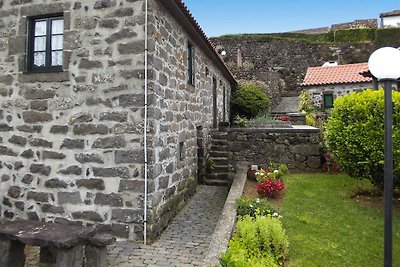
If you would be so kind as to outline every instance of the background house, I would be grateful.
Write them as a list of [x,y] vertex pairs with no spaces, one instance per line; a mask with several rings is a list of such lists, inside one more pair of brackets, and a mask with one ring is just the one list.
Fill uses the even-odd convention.
[[381,22],[381,27],[400,27],[400,10],[394,10],[394,11],[382,13],[380,14]]
[[325,109],[332,108],[334,104],[334,100],[338,97],[355,91],[363,90],[369,88],[373,88],[373,81],[371,77],[365,77],[361,74],[368,71],[368,63],[358,63],[356,64],[349,64],[345,65],[329,64],[319,67],[309,67],[301,87],[306,91],[310,93],[312,97],[313,104]]
[[[162,230],[195,190],[197,182],[198,153],[205,155],[210,132],[220,122],[228,120],[231,87],[237,83],[181,0],[149,0],[147,22],[145,14],[145,0],[52,1],[42,0],[20,1],[1,1],[0,10],[0,168],[1,216],[9,219],[22,218],[69,223],[95,224],[106,230],[112,230],[117,236],[132,239],[142,239],[146,228],[149,239],[153,238]],[[198,136],[204,137],[202,146],[198,147]]]

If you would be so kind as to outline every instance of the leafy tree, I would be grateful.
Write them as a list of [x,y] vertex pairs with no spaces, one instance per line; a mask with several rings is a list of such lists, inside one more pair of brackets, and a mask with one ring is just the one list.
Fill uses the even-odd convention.
[[[383,188],[384,180],[384,93],[382,89],[377,91],[367,90],[362,92],[354,93],[336,99],[334,108],[326,126],[325,136],[325,142],[328,148],[340,165],[345,170],[353,177],[361,179],[364,178],[369,179],[376,187]],[[393,132],[394,164],[394,185],[398,187],[400,184],[400,92],[393,92]]]
[[233,117],[238,115],[245,118],[250,119],[255,117],[260,114],[264,114],[269,111],[270,102],[269,98],[258,83],[250,82],[245,82],[240,84],[238,89],[233,93],[231,104],[232,108],[232,113]]

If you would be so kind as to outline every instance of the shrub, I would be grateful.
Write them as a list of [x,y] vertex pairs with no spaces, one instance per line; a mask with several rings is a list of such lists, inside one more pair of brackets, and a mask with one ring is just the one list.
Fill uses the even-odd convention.
[[284,188],[284,183],[279,179],[271,179],[269,178],[264,181],[257,184],[257,193],[258,193],[260,197],[275,198],[277,197]]
[[270,204],[265,200],[261,199],[250,199],[243,197],[242,197],[237,200],[237,215],[242,217],[245,216],[250,216],[254,218],[257,216],[261,216],[272,215],[277,214],[277,210]]
[[392,28],[380,28],[376,30],[376,36],[375,45],[376,47],[391,46],[396,47],[400,46],[400,28],[394,27]]
[[347,29],[335,31],[334,38],[335,36],[335,43],[360,43],[365,42],[369,43],[374,41],[375,39],[375,29],[371,28],[355,28],[353,29]]
[[221,256],[221,264],[224,266],[259,266],[270,267],[281,266],[288,253],[288,240],[285,232],[279,219],[268,216],[257,216],[255,219],[249,216],[245,216],[238,221],[237,226],[226,253]]
[[259,84],[255,83],[248,83],[242,83],[237,90],[233,93],[232,100],[232,112],[234,116],[238,115],[245,118],[250,119],[256,117],[257,115],[266,113],[269,109],[270,101],[268,97]]
[[[361,179],[364,178],[368,179],[376,186],[382,188],[384,179],[384,93],[382,89],[377,91],[367,90],[362,92],[354,93],[338,98],[332,111],[332,115],[328,120],[324,136],[327,147],[342,168],[346,171],[353,177]],[[400,143],[400,92],[393,92],[393,123],[394,165],[394,184],[396,188],[400,185]]]

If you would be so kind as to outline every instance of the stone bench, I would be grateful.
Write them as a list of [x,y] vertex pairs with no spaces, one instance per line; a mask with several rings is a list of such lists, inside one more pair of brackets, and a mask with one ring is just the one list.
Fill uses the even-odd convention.
[[86,245],[86,258],[87,266],[93,266],[100,267],[107,266],[107,253],[106,246],[114,242],[115,238],[107,234],[96,234],[94,227],[87,227],[76,225],[66,225],[33,221],[25,220],[14,220],[5,222],[0,224],[0,266],[6,266],[23,267],[25,263],[25,257],[24,250],[25,244],[40,247],[40,260],[43,262],[54,262],[56,267],[82,267],[84,262],[84,257],[83,253]]

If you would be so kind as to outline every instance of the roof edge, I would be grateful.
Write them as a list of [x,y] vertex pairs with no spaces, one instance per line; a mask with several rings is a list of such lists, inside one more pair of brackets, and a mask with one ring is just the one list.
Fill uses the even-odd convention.
[[171,14],[181,25],[184,29],[197,43],[226,76],[231,84],[237,85],[238,83],[232,73],[228,68],[225,63],[217,52],[212,44],[198,23],[190,12],[188,8],[182,0],[157,0],[168,9]]

